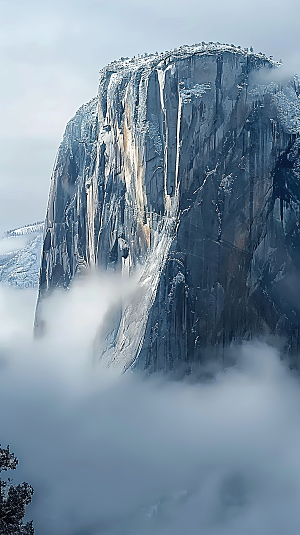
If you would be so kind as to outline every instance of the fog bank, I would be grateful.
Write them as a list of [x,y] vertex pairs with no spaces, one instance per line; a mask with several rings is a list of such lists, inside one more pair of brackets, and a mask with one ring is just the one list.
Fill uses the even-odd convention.
[[36,342],[32,337],[32,323],[36,294],[31,291],[0,288],[0,441],[3,446],[9,445],[20,461],[13,482],[28,481],[35,489],[32,505],[28,509],[28,519],[33,519],[37,535],[153,535],[177,535],[197,533],[204,535],[267,535],[298,534],[300,489],[300,418],[299,414],[300,392],[298,379],[288,371],[274,348],[258,342],[244,345],[238,349],[237,366],[218,374],[216,378],[200,384],[171,381],[158,376],[147,378],[134,372],[120,375],[119,370],[106,370],[103,366],[94,364],[91,349],[93,338],[108,309],[116,303],[122,293],[135,291],[124,287],[114,276],[82,279],[70,291],[53,295],[46,307],[47,335]]

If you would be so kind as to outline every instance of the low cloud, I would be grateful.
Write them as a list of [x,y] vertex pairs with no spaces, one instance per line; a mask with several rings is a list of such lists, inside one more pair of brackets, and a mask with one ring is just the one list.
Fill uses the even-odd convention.
[[275,84],[286,84],[290,82],[294,84],[295,76],[297,77],[296,70],[293,68],[297,66],[289,62],[281,65],[278,61],[278,65],[272,68],[268,67],[262,68],[250,74],[250,83],[255,84],[267,85],[272,83]]
[[54,294],[47,306],[48,336],[35,342],[32,337],[32,322],[36,296],[34,292],[0,288],[0,413],[2,445],[10,444],[20,462],[13,481],[27,481],[35,487],[33,502],[28,511],[28,518],[33,518],[37,535],[62,535],[135,534],[176,535],[199,532],[206,535],[298,534],[300,487],[299,449],[300,445],[299,383],[281,361],[278,351],[260,342],[240,346],[236,366],[220,373],[212,380],[198,384],[169,381],[159,375],[148,378],[134,373],[121,374],[93,364],[91,349],[93,337],[105,314],[124,291],[124,284],[114,276],[81,279],[70,292]]

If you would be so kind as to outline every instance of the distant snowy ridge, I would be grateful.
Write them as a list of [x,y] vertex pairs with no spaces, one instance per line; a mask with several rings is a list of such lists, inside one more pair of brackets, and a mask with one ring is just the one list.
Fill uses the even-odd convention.
[[[0,241],[0,283],[19,288],[37,288],[39,281],[39,275],[43,237],[44,222],[37,222],[22,227],[13,229],[6,232]],[[5,247],[4,251],[1,251],[1,245]],[[12,250],[5,250],[8,246]]]
[[29,234],[36,232],[43,232],[44,225],[44,221],[40,222],[37,222],[32,224],[26,225],[22,227],[9,230],[5,232],[3,239],[12,237],[16,237]]

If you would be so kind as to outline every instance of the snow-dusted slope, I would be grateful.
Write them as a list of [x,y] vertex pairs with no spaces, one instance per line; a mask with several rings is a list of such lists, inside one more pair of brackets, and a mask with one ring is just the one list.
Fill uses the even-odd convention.
[[41,253],[43,241],[44,222],[39,222],[33,224],[7,231],[0,241],[0,283],[20,288],[34,287],[38,287],[40,265]]
[[201,43],[168,52],[115,61],[101,71],[98,96],[80,108],[66,128],[53,172],[44,239],[40,286],[40,300],[55,286],[68,287],[76,273],[90,266],[113,269],[129,277],[138,269],[140,276],[140,292],[133,302],[112,316],[114,324],[99,354],[110,363],[118,363],[125,368],[135,365],[149,370],[182,368],[188,371],[192,362],[202,361],[215,347],[221,350],[232,341],[262,333],[279,335],[287,340],[287,350],[293,353],[299,342],[300,308],[293,289],[300,273],[300,232],[299,146],[300,122],[299,87],[297,79],[279,80],[278,62],[252,50],[216,43]]

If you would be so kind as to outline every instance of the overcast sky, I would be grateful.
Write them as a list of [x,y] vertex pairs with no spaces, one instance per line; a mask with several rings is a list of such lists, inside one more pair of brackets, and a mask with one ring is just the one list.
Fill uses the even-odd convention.
[[94,96],[97,90],[99,69],[115,58],[147,52],[168,50],[183,44],[191,44],[202,41],[217,41],[245,46],[253,46],[255,51],[261,51],[278,59],[282,59],[291,71],[300,72],[300,47],[298,29],[300,13],[300,3],[296,0],[287,0],[283,2],[267,0],[238,1],[165,0],[57,0],[0,0],[0,44],[1,48],[0,121],[0,232],[9,228],[43,219],[45,214],[51,173],[56,151],[63,134],[66,123],[80,105]]

